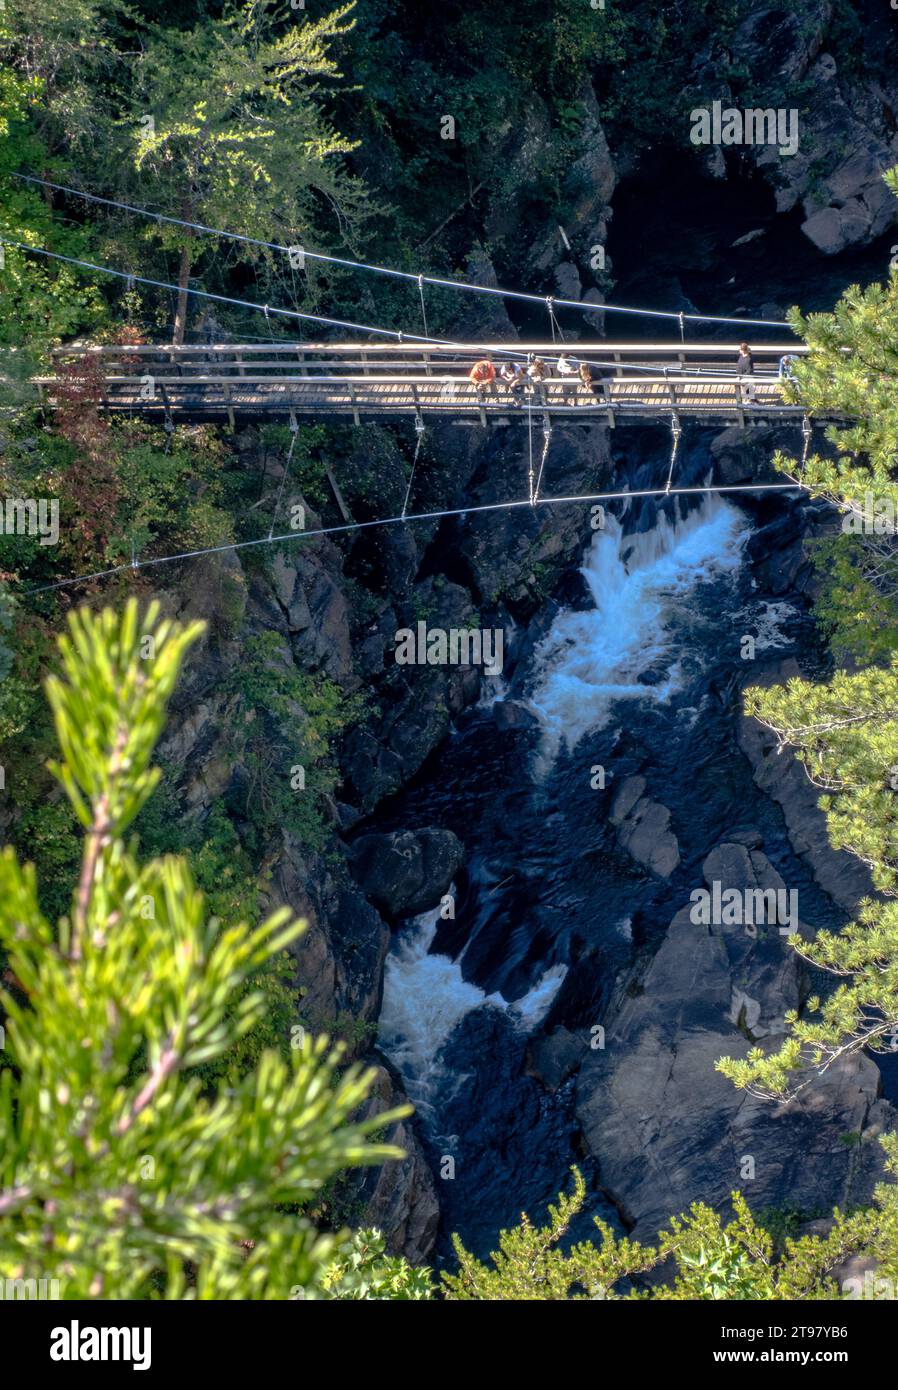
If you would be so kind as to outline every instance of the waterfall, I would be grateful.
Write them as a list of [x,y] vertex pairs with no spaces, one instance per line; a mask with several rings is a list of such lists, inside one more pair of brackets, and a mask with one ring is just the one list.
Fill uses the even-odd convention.
[[462,977],[462,953],[455,959],[429,951],[436,934],[439,908],[413,919],[397,933],[386,961],[378,1044],[400,1071],[409,1097],[426,1117],[430,1112],[430,1100],[447,1077],[439,1059],[440,1050],[462,1018],[476,1008],[488,1006],[503,1010],[513,1025],[527,1032],[534,1031],[547,1013],[567,971],[565,965],[548,968],[525,996],[511,1005],[498,993],[488,994]]
[[677,640],[675,628],[688,618],[688,598],[696,586],[739,568],[742,547],[750,532],[743,514],[713,494],[685,518],[672,523],[661,514],[652,530],[626,537],[617,518],[607,517],[605,528],[595,535],[582,572],[596,606],[588,611],[563,610],[535,652],[536,679],[529,703],[544,729],[535,770],[546,773],[563,744],[572,750],[584,734],[607,724],[615,700],[667,700],[682,684],[681,664],[686,644]]
[[[736,573],[750,529],[743,513],[712,495],[685,518],[671,522],[660,513],[653,530],[625,536],[621,523],[612,517],[592,542],[582,569],[595,605],[590,611],[563,610],[534,652],[531,705],[543,725],[541,758],[547,771],[564,742],[571,749],[586,732],[603,727],[616,700],[664,700],[687,683],[707,634],[696,632],[695,589],[701,584]],[[385,966],[383,1001],[379,1024],[379,1045],[400,1071],[409,1096],[433,1132],[448,1099],[465,1079],[441,1061],[444,1049],[461,1021],[477,1009],[499,1010],[511,1029],[521,1037],[535,1032],[547,1015],[568,970],[565,964],[553,964],[544,969],[524,996],[511,1003],[499,992],[487,993],[462,975],[466,947],[455,958],[433,951],[440,917],[438,908],[409,921],[395,936]],[[631,938],[631,920],[624,916],[617,928],[621,941]],[[534,922],[520,928],[529,934]]]

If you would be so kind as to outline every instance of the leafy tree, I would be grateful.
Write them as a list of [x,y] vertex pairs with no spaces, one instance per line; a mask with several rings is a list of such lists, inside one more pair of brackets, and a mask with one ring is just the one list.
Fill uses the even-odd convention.
[[243,995],[233,1016],[227,1010],[244,980],[303,930],[284,909],[254,929],[217,930],[184,862],[172,856],[141,864],[122,838],[159,780],[150,760],[183,656],[200,631],[161,619],[154,603],[140,619],[133,600],[118,619],[111,610],[72,614],[69,635],[60,639],[63,672],[46,683],[62,755],[52,767],[85,832],[82,865],[69,913],[54,930],[38,908],[36,875],[7,848],[0,856],[0,943],[8,952],[6,1053],[11,1063],[0,1074],[0,1275],[11,1278],[58,1278],[65,1298],[285,1298],[300,1290],[315,1298],[337,1242],[278,1206],[308,1202],[337,1170],[398,1156],[398,1150],[366,1139],[405,1110],[354,1120],[372,1077],[355,1066],[340,1074],[340,1054],[324,1038],[303,1040],[288,1062],[267,1052],[254,1073],[209,1099],[193,1070],[218,1057],[259,1020],[259,994]]
[[[366,206],[362,184],[344,170],[343,157],[355,147],[333,129],[322,110],[321,83],[340,76],[331,52],[334,42],[349,30],[354,1],[321,18],[283,26],[270,15],[267,0],[247,0],[214,24],[203,21],[190,30],[154,28],[134,69],[134,100],[130,123],[134,133],[134,162],[150,203],[169,215],[269,241],[299,243],[310,235],[323,208],[335,217],[341,234],[349,233]],[[155,231],[165,247],[179,253],[178,295],[173,341],[184,341],[190,273],[204,246],[190,229],[160,223]],[[237,257],[253,258],[258,250],[230,241],[227,248]]]

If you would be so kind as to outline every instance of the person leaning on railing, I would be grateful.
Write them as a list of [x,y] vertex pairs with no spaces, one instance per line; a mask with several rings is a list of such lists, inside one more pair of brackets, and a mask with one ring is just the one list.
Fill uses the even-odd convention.
[[531,393],[535,394],[536,398],[540,404],[545,405],[547,401],[547,397],[545,383],[550,375],[550,369],[543,359],[530,352],[528,359],[527,375],[531,383]]
[[469,379],[474,387],[481,402],[486,400],[487,390],[492,396],[496,397],[495,370],[492,360],[488,358],[484,358],[475,363],[469,374]]
[[521,408],[525,384],[525,376],[523,368],[519,362],[506,362],[501,366],[499,374],[509,393],[512,405]]
[[562,382],[562,400],[565,405],[570,405],[576,398],[576,384],[579,374],[577,365],[564,351],[557,360],[556,369]]
[[[739,354],[737,358],[737,375],[753,377],[755,369],[754,357],[748,343],[742,342],[739,347]],[[748,403],[754,404],[756,400],[755,387],[753,381],[749,381],[745,388]]]

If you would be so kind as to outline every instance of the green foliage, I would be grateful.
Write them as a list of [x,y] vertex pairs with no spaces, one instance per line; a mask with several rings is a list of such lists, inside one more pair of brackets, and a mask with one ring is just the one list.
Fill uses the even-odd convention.
[[[263,853],[275,831],[284,826],[315,850],[323,848],[328,834],[323,802],[335,789],[337,773],[331,754],[332,741],[363,711],[363,697],[346,695],[330,678],[298,671],[281,637],[272,630],[246,639],[243,661],[231,679],[231,690],[241,698],[244,714],[234,722],[233,756],[247,770],[247,782],[238,808],[256,830],[251,847]],[[298,785],[301,770],[303,785]]]
[[717,1067],[739,1087],[764,1096],[783,1096],[804,1085],[845,1053],[861,1050],[892,1051],[898,1038],[898,901],[898,789],[898,660],[895,656],[888,668],[874,667],[851,674],[839,671],[824,685],[794,678],[783,687],[747,691],[746,709],[774,732],[779,752],[791,747],[815,784],[825,790],[821,799],[832,844],[856,856],[870,867],[874,883],[887,899],[864,901],[855,920],[838,933],[820,930],[810,942],[795,933],[788,943],[806,962],[837,977],[839,986],[824,999],[810,998],[800,1016],[793,1011],[785,1019],[791,1033],[779,1050],[766,1056],[762,1048],[753,1048],[745,1059],[722,1059]]
[[[796,461],[777,453],[774,464],[799,479],[815,494],[833,501],[845,513],[840,533],[817,547],[815,558],[822,585],[818,614],[836,650],[866,663],[887,657],[898,648],[898,550],[895,530],[898,508],[895,471],[898,454],[898,270],[892,270],[886,285],[850,286],[832,312],[804,316],[793,308],[788,321],[807,344],[810,353],[795,366],[796,381],[786,389],[787,399],[804,404],[811,415],[843,415],[848,423],[826,428],[830,457],[813,452],[802,470]],[[888,185],[898,194],[898,170],[885,175]]]
[[373,1076],[354,1066],[339,1074],[339,1056],[322,1037],[291,1051],[290,1062],[266,1051],[254,1073],[208,1098],[191,1070],[217,1059],[256,1023],[265,1004],[257,992],[244,996],[232,1017],[226,1012],[240,986],[303,930],[283,909],[256,928],[217,929],[185,861],[170,856],[140,864],[122,839],[159,780],[150,760],[183,655],[199,633],[161,618],[155,604],[141,617],[132,601],[118,620],[112,612],[74,614],[60,644],[63,670],[46,685],[62,754],[53,769],[86,833],[81,870],[69,913],[54,930],[38,907],[36,876],[8,847],[0,856],[0,942],[8,954],[10,987],[1,994],[7,1017],[7,1067],[0,1075],[0,1275],[10,1278],[59,1278],[64,1298],[285,1298],[301,1289],[314,1298],[336,1244],[279,1207],[309,1201],[338,1170],[399,1155],[395,1149],[367,1142],[370,1135],[407,1111],[354,1120]]
[[[14,600],[5,587],[0,584],[0,691],[4,690],[3,685],[11,669],[13,662],[13,655],[8,644],[8,636],[13,623]],[[3,726],[0,722],[0,738],[3,737]]]
[[[322,112],[319,88],[340,75],[330,52],[335,41],[351,27],[352,2],[322,17],[288,24],[272,15],[268,0],[249,0],[226,8],[220,22],[203,21],[189,29],[152,26],[134,67],[131,111],[124,119],[132,138],[134,167],[149,190],[146,200],[189,222],[198,222],[268,241],[284,238],[291,245],[313,237],[323,209],[355,227],[367,209],[362,183],[346,171],[343,160],[355,145],[337,133]],[[179,286],[184,290],[191,268],[207,245],[189,229],[161,223],[151,231],[166,249],[180,253]],[[258,260],[259,248],[231,242],[228,249],[245,258]],[[187,302],[178,307],[175,341],[183,340]],[[282,256],[270,263],[284,276]],[[147,113],[153,116],[152,125],[140,119]]]
[[559,1247],[574,1216],[582,1209],[587,1191],[581,1173],[574,1169],[574,1193],[559,1195],[557,1205],[549,1207],[549,1221],[545,1227],[536,1227],[524,1213],[519,1227],[499,1233],[499,1249],[491,1255],[492,1269],[470,1254],[457,1236],[452,1238],[459,1267],[457,1273],[443,1275],[446,1297],[452,1300],[518,1300],[601,1299],[615,1297],[614,1288],[620,1280],[651,1268],[658,1258],[656,1252],[626,1240],[618,1241],[607,1224],[595,1218],[602,1238],[599,1246],[583,1241],[566,1253]]
[[878,553],[885,554],[892,568],[889,544],[876,545],[871,538],[843,534],[811,542],[811,558],[815,567],[819,589],[814,606],[814,616],[838,658],[850,657],[855,663],[865,665],[887,661],[898,651],[898,594],[889,575],[877,588]]
[[[82,150],[98,134],[102,66],[105,59],[108,5],[90,0],[58,0],[50,14],[40,0],[18,0],[0,9],[0,238],[51,249],[71,256],[84,256],[91,243],[90,229],[73,227],[58,219],[39,191],[10,177],[15,170],[54,169],[60,144],[71,153]],[[0,347],[13,344],[17,353],[4,356],[4,390],[9,394],[14,380],[21,382],[43,348],[78,329],[96,327],[104,318],[102,301],[95,287],[83,285],[75,268],[51,263],[8,246],[0,276]]]
[[[895,1183],[881,1184],[876,1193],[876,1208],[846,1216],[835,1209],[828,1234],[774,1239],[761,1220],[752,1215],[742,1194],[733,1193],[733,1216],[729,1221],[702,1203],[694,1203],[688,1213],[674,1217],[652,1248],[616,1236],[604,1222],[594,1217],[601,1238],[599,1243],[585,1241],[561,1249],[572,1218],[584,1208],[585,1188],[581,1175],[574,1169],[574,1193],[560,1196],[544,1227],[536,1227],[524,1214],[518,1227],[502,1232],[489,1266],[475,1259],[455,1236],[458,1272],[443,1274],[443,1293],[448,1300],[522,1300],[801,1301],[838,1298],[842,1293],[831,1271],[851,1255],[864,1254],[876,1258],[881,1274],[888,1274],[898,1263],[898,1201]],[[898,1171],[898,1147],[894,1135],[884,1141],[891,1175]]]
[[[262,897],[259,877],[221,801],[214,804],[205,818],[185,815],[170,772],[162,780],[135,825],[143,852],[153,857],[176,851],[183,855],[220,931],[232,929],[242,923],[256,929],[262,919]],[[240,1009],[243,998],[255,993],[261,994],[265,1004],[251,1030],[236,1038],[221,1056],[197,1068],[206,1086],[225,1079],[235,1080],[254,1068],[267,1048],[289,1056],[290,1027],[298,1022],[298,995],[290,983],[295,969],[289,953],[283,950],[245,978],[228,1007],[229,1015]],[[335,1027],[334,1036],[342,1036]]]
[[385,1255],[385,1241],[380,1231],[373,1229],[355,1231],[350,1243],[343,1247],[327,1268],[322,1281],[328,1297],[339,1300],[392,1301],[418,1301],[432,1299],[435,1293],[429,1268],[412,1268],[404,1258]]
[[167,453],[157,430],[138,422],[125,422],[113,427],[109,441],[114,455],[119,504],[112,537],[106,548],[105,559],[112,564],[131,557],[132,545],[139,555],[154,554],[226,544],[234,539],[233,522],[225,507],[223,474],[226,457],[223,441],[208,428],[176,431]]

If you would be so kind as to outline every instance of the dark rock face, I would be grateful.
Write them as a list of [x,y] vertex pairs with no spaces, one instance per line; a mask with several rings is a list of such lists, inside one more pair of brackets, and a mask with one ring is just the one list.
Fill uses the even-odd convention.
[[[493,603],[503,600],[515,611],[531,617],[543,595],[581,555],[591,535],[591,510],[587,503],[489,513],[472,513],[461,535],[460,549],[471,573],[478,602]],[[553,428],[543,472],[542,495],[569,495],[596,490],[610,475],[608,429],[601,424]],[[490,461],[476,490],[476,502],[487,503],[525,495],[529,459],[527,430],[508,430],[486,450]],[[538,469],[543,447],[543,433],[534,421],[534,467]]]
[[747,554],[753,563],[755,577],[766,592],[776,595],[781,595],[800,588],[802,576],[810,571],[810,565],[804,551],[803,540],[804,526],[802,510],[793,508],[754,532],[747,544]]
[[[787,1105],[773,1105],[739,1091],[713,1068],[719,1056],[743,1057],[762,1038],[776,1048],[783,1034],[783,1013],[798,1005],[801,995],[799,961],[774,926],[700,925],[688,905],[678,912],[656,957],[609,1022],[605,1048],[587,1052],[577,1079],[577,1110],[590,1151],[600,1163],[603,1183],[635,1224],[635,1237],[650,1239],[670,1215],[698,1199],[724,1206],[734,1187],[745,1192],[754,1208],[788,1202],[809,1210],[868,1199],[883,1156],[874,1139],[895,1120],[890,1106],[878,1100],[879,1078],[875,1064],[860,1055],[848,1058]],[[705,882],[722,881],[727,888],[785,887],[763,854],[734,843],[720,845],[704,863]],[[861,1142],[848,1143],[845,1136],[861,1136]]]
[[[757,0],[744,7],[747,12],[725,57],[698,62],[704,96],[711,92],[727,106],[743,107],[727,83],[730,65],[761,75],[775,73],[782,95],[768,106],[792,108],[788,93],[799,82],[808,87],[799,104],[798,151],[784,156],[775,145],[746,146],[745,151],[772,186],[778,213],[800,207],[804,217],[801,229],[812,245],[825,255],[835,255],[849,247],[868,245],[898,221],[898,206],[881,179],[882,171],[895,164],[898,150],[893,113],[898,93],[893,81],[884,88],[879,81],[842,72],[833,54],[826,51],[835,9],[830,0],[817,0],[794,10]],[[727,167],[722,148],[714,148],[708,156],[709,172],[724,178]]]
[[284,833],[281,844],[263,865],[271,909],[286,905],[307,923],[307,930],[288,948],[296,963],[296,983],[303,991],[303,1013],[314,1027],[326,1029],[341,1013],[374,1026],[381,1005],[383,965],[389,943],[389,930],[379,915],[353,884],[344,867],[329,867],[320,856],[310,854],[291,836]]
[[[416,1131],[409,1119],[392,1122],[385,1132],[384,1142],[396,1145],[405,1151],[405,1157],[380,1167],[353,1173],[350,1180],[364,1209],[364,1224],[379,1227],[387,1236],[387,1247],[392,1253],[401,1254],[412,1264],[425,1264],[435,1243],[439,1219],[439,1206],[435,1181]],[[366,1116],[381,1114],[405,1101],[404,1094],[391,1073],[384,1066],[378,1066],[373,1092],[363,1109]]]
[[350,861],[356,878],[364,892],[387,916],[396,919],[414,916],[436,906],[449,887],[463,862],[464,849],[458,838],[449,830],[431,828],[416,832],[401,832],[362,835],[350,847]]
[[[819,792],[810,781],[804,769],[791,752],[777,753],[771,732],[752,718],[740,721],[739,744],[752,766],[755,782],[781,805],[792,845],[798,855],[805,859],[822,888],[847,912],[853,912],[860,899],[872,893],[872,884],[867,867],[845,850],[834,850],[830,844],[825,815],[818,805]],[[802,674],[797,662],[793,658],[754,669],[750,684],[757,685],[781,684]]]

